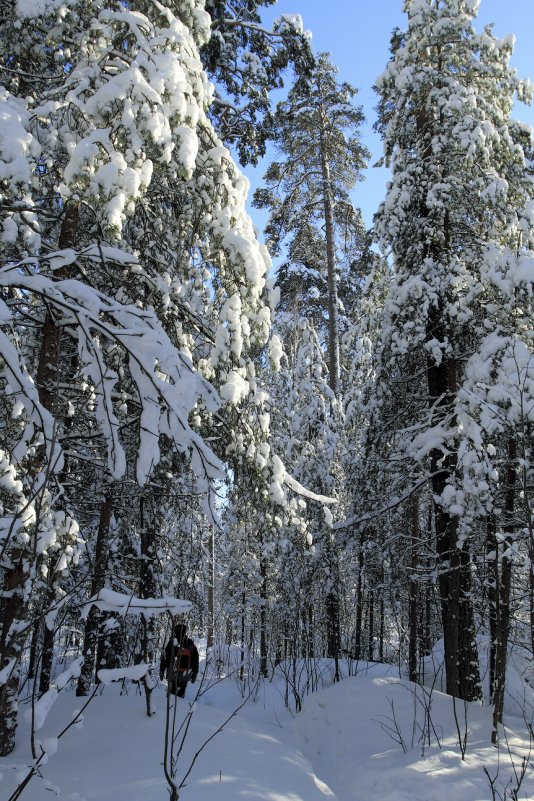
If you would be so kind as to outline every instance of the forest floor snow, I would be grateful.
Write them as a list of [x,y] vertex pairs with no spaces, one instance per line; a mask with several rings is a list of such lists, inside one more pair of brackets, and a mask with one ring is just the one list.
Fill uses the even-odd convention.
[[[285,684],[281,678],[265,684],[206,746],[198,757],[180,794],[181,801],[412,801],[505,801],[516,786],[523,756],[531,761],[517,798],[534,800],[534,760],[524,719],[510,718],[498,749],[490,745],[491,719],[490,710],[477,704],[455,703],[461,739],[467,734],[465,757],[462,761],[452,699],[441,692],[425,690],[395,676],[390,666],[361,665],[358,674],[305,697],[301,713],[290,714],[284,704]],[[158,712],[148,719],[137,685],[129,684],[125,695],[118,685],[108,685],[87,707],[81,729],[71,728],[57,744],[57,751],[23,792],[21,801],[43,801],[59,797],[65,801],[164,801],[169,797],[163,771],[165,696],[163,686],[153,692]],[[198,749],[242,703],[237,681],[228,677],[209,688],[197,699],[176,775],[181,781]],[[15,753],[0,761],[0,798],[7,800],[31,763],[28,743],[28,730],[23,706]],[[37,736],[53,753],[57,736],[82,703],[72,691],[62,691]],[[178,720],[189,712],[197,685],[188,687],[187,699],[178,701]],[[489,780],[494,780],[494,796]]]

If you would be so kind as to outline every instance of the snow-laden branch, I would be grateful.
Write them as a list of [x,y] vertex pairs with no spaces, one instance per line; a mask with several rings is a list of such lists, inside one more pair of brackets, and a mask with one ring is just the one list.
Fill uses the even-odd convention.
[[71,680],[79,677],[84,658],[78,656],[69,666],[65,671],[58,675],[48,691],[43,694],[36,702],[33,708],[28,710],[25,715],[28,722],[31,722],[33,715],[33,724],[35,731],[39,731],[43,726],[50,710],[57,699],[59,693]]
[[185,614],[191,611],[193,604],[188,601],[166,596],[159,598],[139,598],[135,596],[121,593],[108,589],[103,589],[89,600],[82,609],[83,618],[88,616],[91,607],[95,606],[102,611],[112,612],[122,615],[130,614],[136,616],[143,616],[147,618],[169,612],[174,616],[180,614]]
[[[199,471],[199,476],[211,481],[224,475],[223,465],[198,434],[190,429],[189,416],[198,401],[213,412],[221,405],[216,391],[194,368],[189,357],[176,349],[153,312],[131,305],[126,305],[75,279],[54,280],[36,271],[34,259],[0,267],[0,286],[21,291],[39,297],[62,316],[62,321],[77,340],[82,371],[93,381],[97,398],[96,413],[100,429],[108,444],[108,467],[113,478],[119,478],[124,474],[126,460],[118,435],[120,423],[114,410],[113,394],[118,375],[105,363],[105,354],[100,341],[102,337],[118,344],[127,356],[130,375],[136,387],[141,408],[137,470],[138,483],[144,484],[153,468],[160,460],[159,441],[161,434],[170,437],[179,451],[190,455]],[[42,430],[47,443],[52,443],[56,434],[54,423],[49,412],[42,406],[35,387],[14,348],[9,347],[10,381],[17,375],[17,399],[26,409],[29,416]],[[133,262],[133,257],[114,248],[99,248],[95,245],[79,254],[70,249],[52,254],[46,259],[52,268],[71,263],[81,256],[111,260],[121,264]]]
[[127,679],[134,681],[139,681],[150,671],[150,665],[145,663],[141,663],[127,667],[112,669],[101,669],[97,671],[98,678],[102,684],[106,685],[112,682]]
[[337,503],[336,499],[326,496],[314,493],[313,491],[307,489],[288,473],[286,472],[283,478],[283,481],[286,486],[302,497],[327,505]]

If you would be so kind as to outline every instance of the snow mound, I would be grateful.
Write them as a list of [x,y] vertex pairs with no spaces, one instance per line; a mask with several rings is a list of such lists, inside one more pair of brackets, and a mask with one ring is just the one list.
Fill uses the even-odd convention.
[[[292,723],[293,735],[317,773],[343,801],[467,801],[487,801],[491,796],[489,781],[484,771],[484,765],[493,779],[497,775],[497,786],[503,794],[505,785],[515,781],[511,759],[519,772],[522,757],[529,753],[528,733],[518,734],[525,729],[524,720],[516,719],[517,732],[509,728],[503,734],[499,750],[490,745],[491,709],[476,703],[466,704],[456,699],[455,705],[461,738],[467,733],[466,759],[462,760],[452,698],[446,694],[416,685],[406,680],[382,675],[357,675],[305,699],[302,711]],[[532,769],[523,782],[518,797],[522,799],[534,798],[534,778]]]

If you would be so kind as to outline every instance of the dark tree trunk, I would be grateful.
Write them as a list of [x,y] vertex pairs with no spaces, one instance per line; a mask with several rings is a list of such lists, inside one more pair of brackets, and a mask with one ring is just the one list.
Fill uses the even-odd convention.
[[[97,595],[104,587],[107,568],[107,558],[109,543],[109,531],[113,506],[111,492],[102,500],[95,552],[95,560],[91,586],[91,597]],[[85,696],[89,694],[90,689],[93,678],[100,622],[103,614],[93,605],[88,614],[84,629],[83,655],[84,661],[78,681],[76,692],[76,696]]]
[[304,642],[303,656],[309,658],[315,658],[316,654],[314,635],[314,629],[313,608],[311,604],[305,604],[303,611],[303,616]]
[[486,540],[487,558],[489,565],[489,569],[487,579],[489,585],[488,590],[489,623],[490,639],[489,664],[489,695],[490,701],[493,705],[494,698],[496,663],[496,649],[498,636],[499,622],[498,588],[500,581],[498,563],[498,548],[495,521],[493,516],[487,521],[486,534]]
[[363,614],[364,602],[363,582],[364,572],[364,554],[365,532],[362,531],[360,541],[357,588],[355,632],[355,642],[354,655],[356,660],[361,660],[362,633]]
[[32,679],[36,678],[38,661],[38,655],[40,636],[40,631],[42,623],[40,619],[37,619],[33,626],[32,636],[30,648],[28,672],[28,679]]
[[418,586],[416,579],[416,573],[418,566],[419,530],[419,508],[418,499],[415,495],[412,499],[411,518],[412,537],[411,538],[411,557],[410,562],[411,574],[409,580],[409,662],[409,679],[413,682],[418,682],[418,656],[417,652],[418,638],[419,599]]
[[4,576],[3,596],[0,602],[1,627],[0,636],[0,670],[6,669],[11,664],[7,680],[0,688],[0,756],[7,756],[14,750],[18,715],[18,689],[20,669],[20,661],[23,645],[23,635],[15,636],[11,627],[23,618],[23,589],[26,573],[24,566],[24,554],[19,550],[13,550]]
[[335,250],[333,211],[333,203],[330,172],[330,167],[327,156],[325,137],[321,135],[321,157],[323,181],[323,200],[325,223],[326,251],[327,259],[328,311],[328,342],[329,364],[329,385],[337,398],[339,391],[339,334],[338,311],[338,295]]
[[44,626],[42,647],[41,668],[39,680],[39,694],[40,696],[49,690],[52,670],[54,645],[55,638],[54,633],[54,629],[49,629],[45,621]]
[[326,600],[327,630],[327,657],[334,659],[334,665],[335,681],[339,681],[340,677],[339,664],[340,641],[339,604],[339,598],[336,590],[330,590],[327,595]]
[[[243,682],[244,678],[245,657],[246,651],[245,647],[246,621],[246,589],[244,586],[241,599],[241,618],[240,622],[241,626],[241,654],[240,677],[240,681]],[[231,643],[231,640],[227,641]]]
[[[339,395],[339,381],[340,365],[339,349],[338,294],[336,266],[334,223],[334,203],[331,178],[331,172],[328,152],[327,131],[328,121],[325,110],[321,108],[321,124],[320,139],[323,203],[325,230],[327,265],[328,309],[328,344],[329,366],[329,386],[337,399]],[[339,680],[340,622],[339,599],[337,591],[339,584],[336,556],[330,552],[333,544],[329,543],[328,550],[329,569],[331,569],[330,580],[335,586],[328,593],[326,600],[327,634],[327,653],[330,658],[334,658],[336,679]],[[321,89],[320,83],[318,87],[319,93]]]
[[[156,545],[156,536],[158,515],[155,508],[155,499],[152,497],[152,507],[147,511],[145,501],[141,498],[140,507],[141,529],[140,593],[143,599],[155,597],[157,592],[154,568]],[[142,641],[142,652],[145,663],[150,664],[154,661],[156,640],[154,619],[143,618]],[[152,683],[149,678],[145,677],[144,682],[146,710],[148,716],[152,716],[154,712],[152,705]]]
[[[474,620],[471,596],[471,569],[467,542],[460,548],[458,544],[458,521],[437,502],[434,507],[434,515],[440,575],[439,581],[444,641],[446,685],[446,693],[470,702],[481,697],[480,679],[474,629]],[[457,365],[454,359],[443,358],[440,364],[430,363],[427,370],[430,407],[436,419],[440,420],[443,407],[450,407],[453,403],[457,388]],[[432,490],[435,498],[441,498],[449,479],[454,475],[455,453],[445,457],[440,449],[431,451]],[[438,310],[432,333],[440,341],[445,341]]]
[[[446,686],[447,693],[468,701],[480,698],[481,692],[471,596],[471,571],[468,543],[458,544],[458,520],[442,507],[439,500],[450,480],[454,479],[457,457],[457,442],[449,445],[450,453],[445,456],[439,447],[430,451],[431,485],[434,498],[434,517],[438,559],[440,595],[444,642]],[[427,355],[427,384],[431,426],[439,424],[447,417],[454,417],[454,405],[458,389],[458,360],[454,354],[453,332],[448,326],[444,312],[446,298],[442,295],[428,318],[426,336],[427,342],[447,343],[453,350],[453,356],[443,350],[439,363],[429,351]],[[423,259],[429,257],[438,264],[448,259],[451,242],[451,227],[449,211],[445,208],[440,216],[429,220],[429,207],[423,190],[419,210],[423,238],[421,242]],[[421,163],[433,160],[434,135],[443,125],[443,109],[432,110],[427,97],[422,96],[416,114],[417,146]],[[434,53],[438,75],[444,69],[439,45]],[[449,424],[451,428],[455,425],[453,418]],[[440,177],[434,174],[433,181]]]
[[[434,588],[428,577],[432,570],[432,565],[427,557],[426,564],[426,570],[427,576],[425,585],[424,600],[424,624],[422,627],[420,649],[421,653],[428,657],[431,653],[433,643],[432,632],[432,603],[434,599]],[[428,511],[427,536],[430,537],[432,533],[432,525],[433,519],[432,504],[429,504]]]
[[268,590],[267,581],[267,566],[265,558],[260,558],[260,570],[262,579],[261,588],[261,597],[263,602],[260,608],[260,675],[266,678],[268,677],[268,651],[267,628],[267,594]]
[[[30,577],[30,566],[36,562],[36,555],[29,549],[22,549],[15,544],[7,549],[4,559],[7,564],[4,576],[4,589],[9,591],[9,596],[3,599],[0,608],[0,670],[14,660],[9,680],[0,689],[0,755],[5,756],[14,749],[17,724],[17,706],[18,682],[22,649],[28,631],[22,627],[12,627],[15,622],[21,623],[26,620],[28,612],[24,597]],[[57,417],[57,379],[60,366],[60,331],[48,310],[43,324],[41,346],[37,365],[36,382],[40,401],[47,410]],[[67,206],[58,241],[58,249],[68,248],[74,245],[79,212],[77,206]],[[39,465],[39,457],[35,458],[35,472],[52,469],[54,465]],[[39,526],[39,512],[35,526]]]
[[210,524],[209,535],[209,552],[208,575],[208,595],[207,600],[208,614],[207,637],[207,647],[210,648],[214,645],[214,633],[215,623],[214,600],[215,578],[215,545],[214,526]]
[[383,594],[383,590],[381,590],[380,595],[380,616],[379,639],[379,653],[378,657],[381,664],[384,660],[384,639],[385,617],[385,606]]
[[515,464],[516,456],[516,444],[514,439],[510,439],[508,445],[508,456],[507,479],[505,498],[505,510],[506,516],[504,528],[505,537],[503,546],[504,550],[501,557],[501,568],[499,576],[497,541],[495,543],[495,575],[496,591],[495,595],[496,607],[496,627],[493,687],[493,714],[492,743],[496,744],[498,740],[498,724],[502,723],[504,704],[507,656],[510,622],[510,606],[512,567],[510,552],[513,542],[516,474]]
[[369,617],[368,632],[368,657],[369,661],[374,661],[374,591],[370,589],[368,596]]

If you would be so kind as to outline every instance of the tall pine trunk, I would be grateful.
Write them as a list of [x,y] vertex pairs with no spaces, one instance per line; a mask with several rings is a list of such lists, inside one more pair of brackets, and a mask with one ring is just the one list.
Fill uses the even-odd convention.
[[495,640],[491,643],[495,653],[492,661],[494,668],[492,692],[493,710],[492,743],[496,744],[498,740],[498,724],[502,723],[504,707],[507,657],[510,622],[510,605],[512,570],[512,562],[510,556],[510,551],[513,543],[516,473],[515,467],[516,453],[516,442],[512,437],[508,444],[508,455],[507,480],[504,506],[506,515],[504,533],[503,553],[499,561],[497,537],[495,541],[495,583],[496,587],[495,598],[496,608],[495,625]]
[[209,531],[208,549],[209,551],[208,572],[207,609],[208,618],[207,625],[207,647],[211,648],[214,643],[215,615],[214,608],[215,574],[215,545],[214,526],[210,524]]
[[417,651],[418,641],[418,619],[419,601],[418,584],[416,578],[416,573],[418,565],[419,531],[419,505],[417,496],[413,496],[411,507],[411,528],[412,532],[411,541],[411,549],[409,589],[409,679],[414,682],[418,682],[418,655]]
[[266,679],[268,676],[268,650],[267,627],[267,596],[268,590],[267,567],[266,559],[262,556],[260,560],[261,586],[261,598],[262,602],[260,608],[259,614],[260,618],[260,675]]
[[[148,511],[143,496],[140,501],[141,535],[140,586],[140,597],[145,599],[155,597],[157,593],[155,574],[154,570],[156,546],[156,535],[158,527],[158,516],[155,506],[155,498],[151,498],[152,502]],[[142,625],[142,655],[146,664],[152,664],[154,660],[156,640],[154,619],[143,618]],[[152,705],[152,682],[149,674],[143,680],[145,695],[146,711],[148,716],[152,716],[155,711]]]
[[6,756],[14,750],[18,715],[18,689],[20,670],[20,662],[23,644],[23,638],[13,636],[11,626],[21,620],[23,612],[23,585],[26,575],[26,570],[24,564],[25,557],[22,551],[18,549],[11,554],[8,567],[5,574],[0,610],[2,625],[0,636],[0,670],[7,670],[7,679],[0,689],[0,756]]
[[[471,594],[471,570],[468,543],[464,542],[461,548],[458,541],[458,521],[437,500],[434,505],[434,515],[439,567],[439,578],[445,659],[446,693],[470,702],[481,697],[480,679]],[[431,361],[427,370],[429,396],[431,412],[439,420],[441,407],[452,406],[457,389],[457,366],[455,358],[444,358],[439,365]],[[433,449],[430,454],[433,492],[435,498],[440,499],[454,474],[455,452],[445,457],[440,449]],[[444,342],[444,337],[437,311],[436,322],[431,334]]]
[[365,535],[365,531],[361,531],[358,561],[358,572],[356,598],[355,642],[354,657],[356,660],[360,660],[362,656],[362,636],[363,618],[364,596],[364,573],[365,559],[364,555]]
[[[328,343],[329,365],[329,385],[336,399],[339,397],[339,343],[338,298],[334,230],[334,207],[326,131],[326,110],[321,110],[322,123],[320,137],[322,181],[323,185],[323,207],[324,211],[327,265],[328,307]],[[333,545],[329,537],[328,553],[331,587],[327,595],[326,602],[328,657],[335,659],[335,677],[339,680],[339,667],[338,663],[340,646],[339,573],[335,556],[331,552]]]

